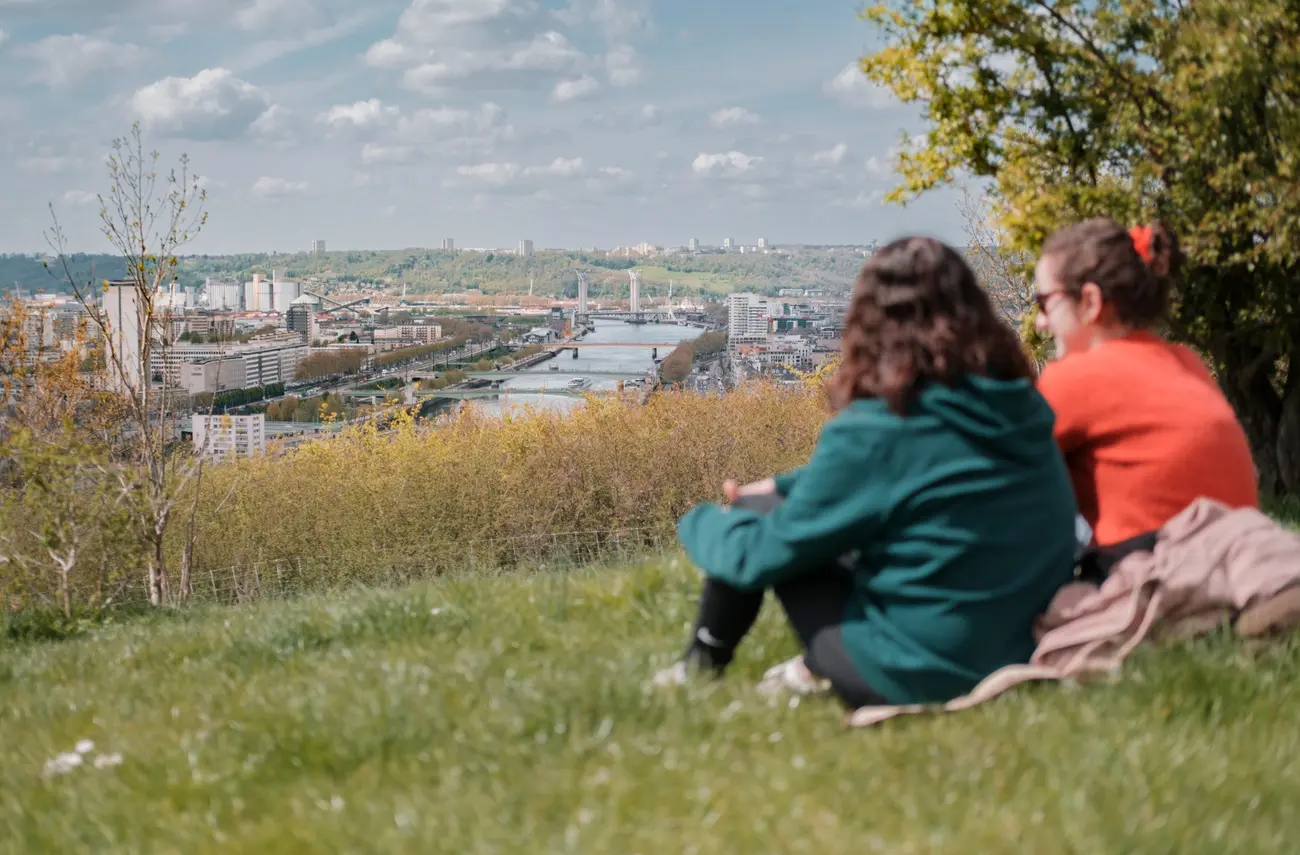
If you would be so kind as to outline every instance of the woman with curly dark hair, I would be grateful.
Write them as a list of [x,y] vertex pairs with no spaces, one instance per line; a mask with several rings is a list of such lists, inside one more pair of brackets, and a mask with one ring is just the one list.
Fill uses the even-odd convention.
[[[1053,414],[1035,388],[1034,373],[1014,332],[1001,322],[970,269],[953,249],[932,239],[910,238],[892,243],[868,259],[857,281],[844,330],[841,365],[831,382],[833,413],[805,467],[770,480],[770,509],[701,504],[679,521],[678,538],[706,578],[697,625],[684,658],[654,678],[659,685],[681,682],[694,672],[722,673],[759,613],[767,589],[773,588],[805,650],[802,655],[770,671],[765,683],[801,691],[829,688],[848,706],[946,701],[961,695],[1003,665],[1028,662],[1034,648],[1033,623],[1073,572],[1076,507],[1066,467],[1053,437]],[[754,502],[728,484],[727,497]]]

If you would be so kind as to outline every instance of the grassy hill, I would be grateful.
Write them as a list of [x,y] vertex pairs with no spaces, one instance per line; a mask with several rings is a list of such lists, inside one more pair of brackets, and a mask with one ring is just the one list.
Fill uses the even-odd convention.
[[[683,691],[644,690],[642,682],[677,653],[693,609],[699,578],[686,564],[668,556],[642,564],[582,572],[451,579],[404,589],[231,608],[210,607],[137,619],[61,643],[11,643],[0,649],[0,828],[0,852],[263,853],[687,852],[712,853],[1291,852],[1300,830],[1299,789],[1300,656],[1294,643],[1247,654],[1225,636],[1137,655],[1120,683],[1112,686],[1027,688],[966,714],[889,723],[877,730],[844,732],[839,709],[828,701],[770,702],[753,689],[763,669],[796,649],[771,604],[728,680]],[[94,742],[76,769],[47,776],[46,764],[84,739]]]

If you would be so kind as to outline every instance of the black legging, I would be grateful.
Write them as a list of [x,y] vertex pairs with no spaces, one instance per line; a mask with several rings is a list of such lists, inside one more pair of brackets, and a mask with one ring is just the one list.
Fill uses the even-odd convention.
[[[844,611],[853,587],[852,579],[844,569],[837,567],[822,572],[805,575],[777,585],[773,590],[805,650],[804,661],[811,672],[828,680],[833,690],[847,706],[854,708],[888,703],[864,679],[852,662],[844,643],[841,625]],[[722,648],[727,659],[754,624],[761,610],[765,591],[747,592],[708,578],[704,585],[695,638],[700,639],[700,629],[705,630],[711,644]]]

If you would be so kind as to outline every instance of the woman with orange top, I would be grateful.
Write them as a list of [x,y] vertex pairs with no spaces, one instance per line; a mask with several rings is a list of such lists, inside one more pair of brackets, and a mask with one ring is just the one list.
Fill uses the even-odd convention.
[[1129,230],[1109,219],[1094,219],[1066,228],[1048,239],[1035,273],[1038,329],[1053,338],[1058,357],[1043,370],[1037,386],[1056,414],[1055,435],[1069,468],[1080,512],[1092,528],[1093,540],[1081,563],[1085,576],[1100,580],[1127,553],[1154,548],[1155,531],[1197,499],[1205,496],[1231,507],[1258,507],[1257,477],[1244,429],[1202,359],[1188,347],[1170,343],[1151,330],[1168,308],[1171,279],[1182,259],[1174,233],[1160,223]]

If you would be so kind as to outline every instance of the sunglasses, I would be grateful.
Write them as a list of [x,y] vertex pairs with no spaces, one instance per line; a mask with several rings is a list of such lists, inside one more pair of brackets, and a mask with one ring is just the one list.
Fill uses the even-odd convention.
[[1058,296],[1069,296],[1063,291],[1052,291],[1047,293],[1040,292],[1036,292],[1033,298],[1036,305],[1040,312],[1046,312],[1051,299]]

